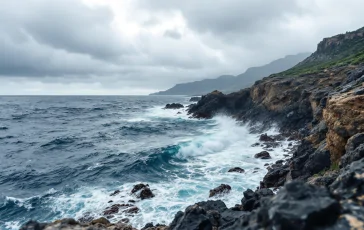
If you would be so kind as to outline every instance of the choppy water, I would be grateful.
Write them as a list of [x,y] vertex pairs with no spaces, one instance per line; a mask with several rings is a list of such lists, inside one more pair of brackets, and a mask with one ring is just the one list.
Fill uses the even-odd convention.
[[[254,159],[253,155],[262,150],[261,147],[249,147],[258,141],[258,134],[249,134],[247,126],[237,124],[230,118],[222,116],[209,120],[189,119],[184,110],[163,110],[164,105],[173,102],[189,104],[187,97],[142,96],[89,97],[66,96],[68,97],[0,97],[0,229],[18,229],[20,225],[29,220],[50,221],[65,217],[78,218],[88,212],[99,217],[112,199],[114,203],[122,203],[135,198],[129,194],[134,184],[141,182],[149,184],[156,196],[150,200],[137,201],[136,205],[142,210],[133,217],[128,217],[135,227],[142,227],[149,222],[169,224],[176,212],[197,201],[208,200],[209,190],[225,182],[232,186],[232,193],[220,198],[230,206],[240,202],[244,189],[255,188],[266,172],[264,164],[283,158],[283,148],[278,148],[271,152],[273,160],[262,160]],[[246,174],[226,173],[232,167],[244,167]],[[116,189],[122,190],[120,194],[114,197],[108,196]],[[123,213],[115,216],[110,221],[117,221],[123,218]]]

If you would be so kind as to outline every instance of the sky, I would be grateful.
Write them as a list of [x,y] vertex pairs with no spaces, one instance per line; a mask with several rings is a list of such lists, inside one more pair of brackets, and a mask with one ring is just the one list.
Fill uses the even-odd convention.
[[0,95],[141,95],[167,89],[178,83],[194,81],[229,74],[236,75],[242,73],[250,67],[263,65],[287,55],[315,51],[317,45],[323,38],[364,27],[363,0],[208,0],[44,0],[0,0]]

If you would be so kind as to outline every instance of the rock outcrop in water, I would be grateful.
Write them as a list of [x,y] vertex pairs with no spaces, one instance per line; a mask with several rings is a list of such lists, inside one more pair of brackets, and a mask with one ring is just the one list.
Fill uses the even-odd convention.
[[[219,113],[228,114],[241,121],[262,124],[257,129],[256,125],[253,131],[262,131],[275,123],[283,134],[274,138],[263,134],[260,139],[264,143],[275,143],[285,137],[299,141],[292,151],[292,157],[284,161],[278,161],[268,167],[268,171],[255,192],[248,190],[243,193],[241,203],[230,209],[221,201],[200,202],[190,206],[183,212],[178,212],[169,227],[164,226],[160,229],[182,230],[186,229],[223,230],[245,229],[249,230],[268,229],[293,230],[309,230],[364,229],[364,28],[360,30],[326,39],[318,45],[318,50],[307,59],[295,67],[282,73],[269,76],[257,82],[250,88],[226,95],[218,91],[202,96],[198,103],[189,107],[189,114],[196,118],[210,118]],[[121,228],[116,228],[117,224],[111,224],[105,219],[99,219],[83,225],[73,220],[60,221],[49,224],[42,224],[35,222],[29,222],[21,229],[76,229],[75,225],[79,229],[133,229],[121,222]],[[210,197],[230,191],[230,186],[222,185],[210,191]],[[131,193],[135,193],[149,187],[145,185],[137,185]],[[270,188],[279,190],[275,196]],[[262,153],[258,156],[267,157],[267,153]]]

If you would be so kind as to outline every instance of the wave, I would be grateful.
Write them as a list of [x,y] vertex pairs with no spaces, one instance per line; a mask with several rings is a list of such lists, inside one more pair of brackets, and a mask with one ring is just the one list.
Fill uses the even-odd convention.
[[61,138],[56,138],[40,146],[44,148],[46,147],[59,148],[62,147],[60,146],[71,144],[75,142],[76,140],[76,138],[74,137],[65,137]]

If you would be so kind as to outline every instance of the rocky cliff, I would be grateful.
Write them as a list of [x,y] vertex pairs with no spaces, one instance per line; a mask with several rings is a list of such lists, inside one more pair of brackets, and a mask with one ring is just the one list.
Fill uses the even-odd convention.
[[[248,190],[243,193],[241,203],[232,208],[227,208],[222,201],[201,202],[190,206],[183,212],[178,212],[170,226],[146,226],[145,229],[168,229],[172,230],[191,229],[219,229],[223,230],[248,229],[252,230],[259,229],[302,230],[317,229],[364,229],[364,58],[363,28],[357,31],[325,39],[319,44],[318,49],[314,54],[292,69],[279,74],[272,75],[256,82],[252,87],[230,94],[224,94],[216,90],[204,96],[196,104],[189,107],[190,116],[206,120],[221,112],[252,124],[252,131],[261,132],[276,123],[283,134],[278,137],[261,136],[261,140],[273,147],[276,140],[284,138],[295,139],[299,144],[291,149],[292,157],[286,160],[279,161],[268,167],[268,172],[258,187],[256,191]],[[61,229],[62,225],[70,229],[132,229],[132,227],[121,224],[99,223],[89,223],[83,226],[78,222],[71,225],[67,221],[44,224],[30,222],[22,229]],[[279,191],[274,195],[271,189]],[[348,44],[353,45],[347,49]]]

